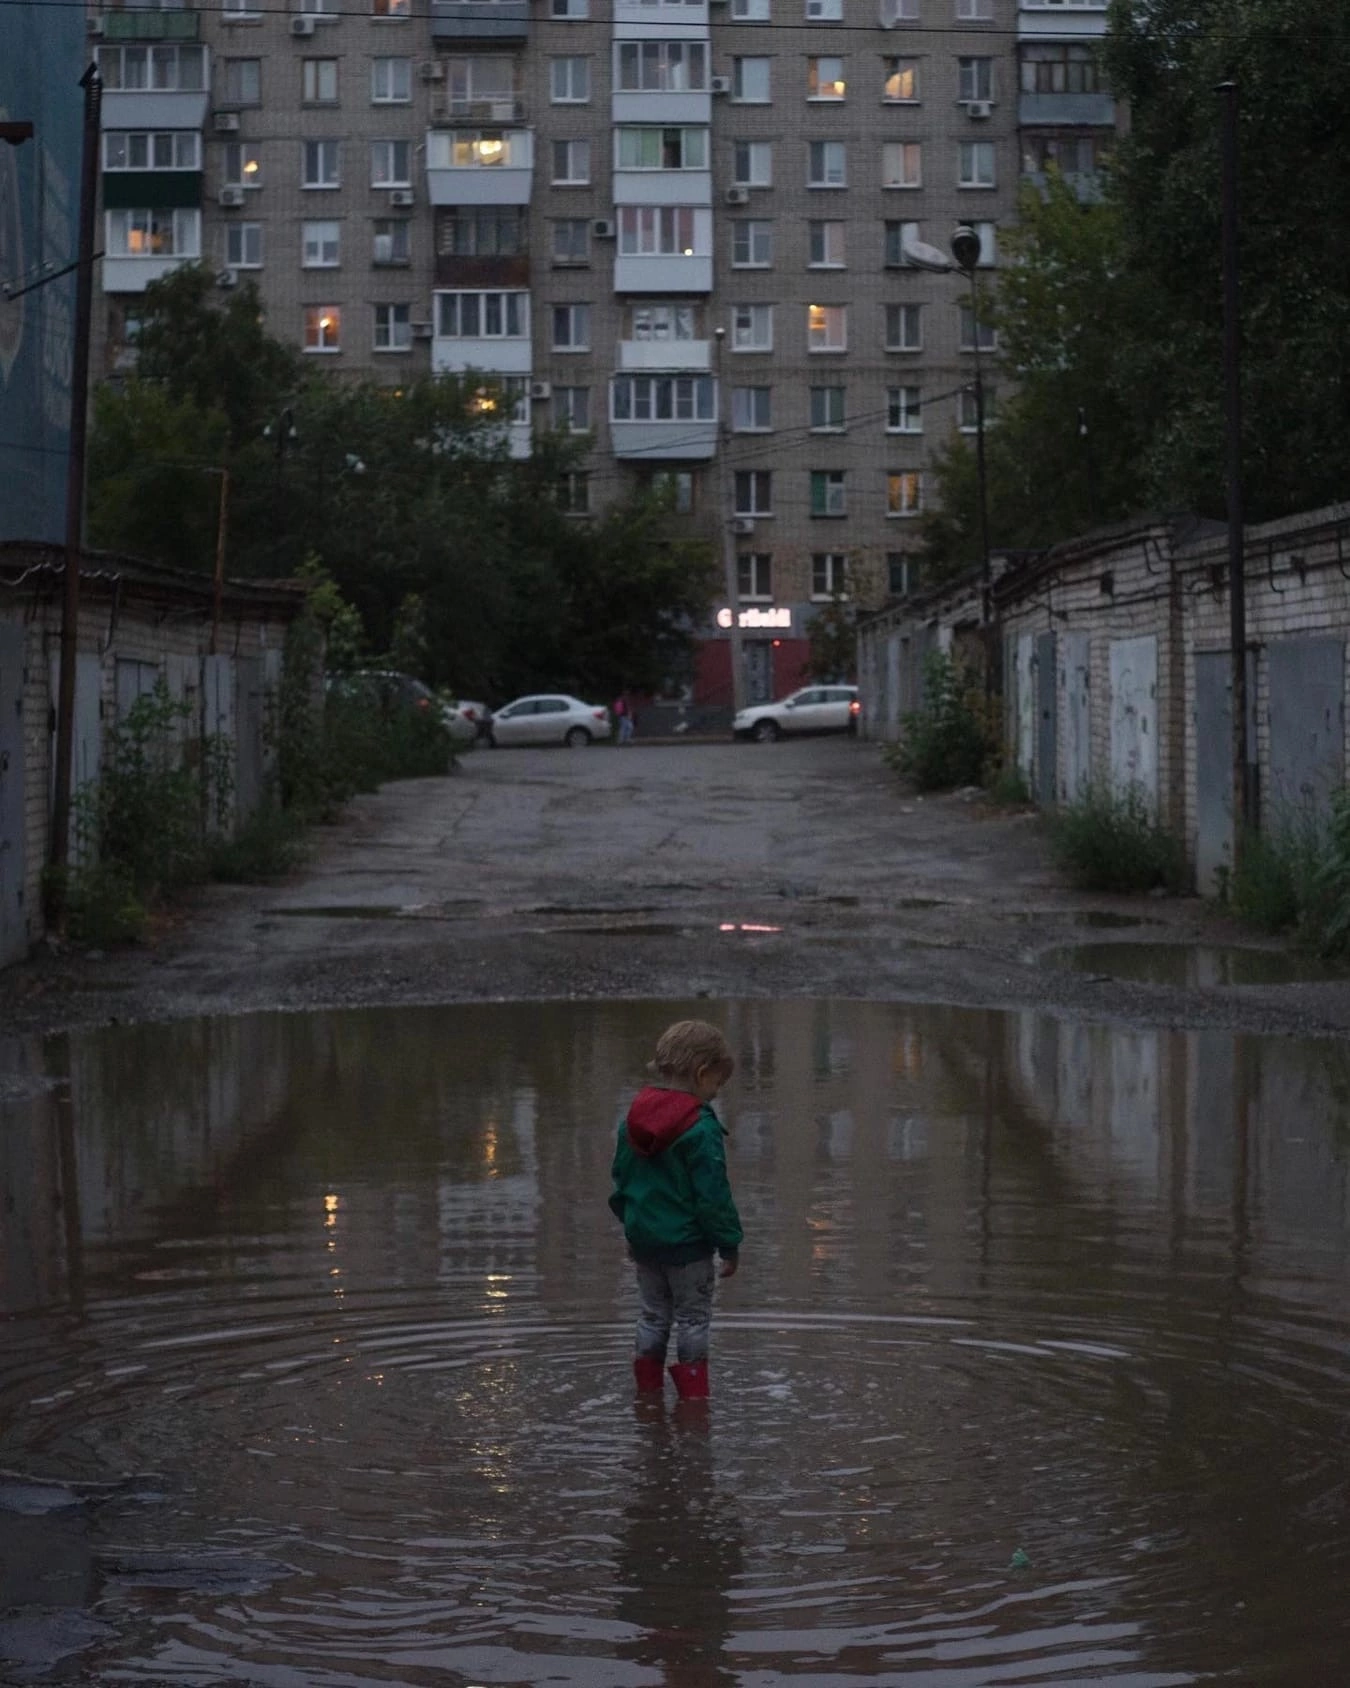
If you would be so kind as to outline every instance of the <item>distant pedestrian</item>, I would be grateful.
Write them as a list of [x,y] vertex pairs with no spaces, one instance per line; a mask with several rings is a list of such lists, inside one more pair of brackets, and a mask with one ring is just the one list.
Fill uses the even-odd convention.
[[671,1329],[676,1337],[677,1362],[668,1368],[681,1399],[703,1399],[709,1395],[708,1356],[714,1285],[714,1254],[721,1255],[720,1277],[728,1278],[736,1272],[743,1231],[728,1179],[723,1141],[726,1132],[710,1105],[735,1068],[724,1034],[704,1021],[680,1021],[668,1027],[658,1040],[651,1068],[653,1082],[638,1093],[620,1126],[612,1170],[611,1209],[623,1225],[630,1255],[635,1264],[640,1303],[634,1369],[638,1392],[660,1392]]
[[616,698],[612,706],[612,711],[618,723],[618,741],[621,746],[630,743],[634,735],[634,727],[631,709],[626,694],[621,693]]

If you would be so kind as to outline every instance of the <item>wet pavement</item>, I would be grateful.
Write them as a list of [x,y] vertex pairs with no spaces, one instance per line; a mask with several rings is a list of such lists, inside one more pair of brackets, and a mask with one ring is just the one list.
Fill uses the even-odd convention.
[[[1094,1024],[1035,1013],[799,998],[785,1001],[470,1004],[244,1016],[105,1028],[0,1044],[0,1564],[0,1680],[172,1685],[559,1684],[580,1688],[892,1688],[1105,1683],[1125,1688],[1225,1682],[1285,1688],[1341,1684],[1349,1645],[1346,1426],[1350,1398],[1350,1054],[1343,1042]],[[663,1023],[692,1007],[725,1024],[741,1066],[725,1097],[731,1172],[749,1234],[741,1273],[723,1287],[714,1330],[714,1399],[706,1418],[634,1410],[628,1368],[634,1295],[606,1197],[613,1122]]]

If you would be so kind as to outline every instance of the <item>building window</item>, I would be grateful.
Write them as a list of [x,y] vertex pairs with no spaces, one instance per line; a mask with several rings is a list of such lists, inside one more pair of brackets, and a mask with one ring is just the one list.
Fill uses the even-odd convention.
[[699,41],[626,41],[618,43],[618,67],[616,86],[618,91],[650,91],[673,92],[704,91],[708,87],[707,64],[708,43]]
[[551,255],[553,264],[561,266],[581,266],[589,263],[590,251],[590,226],[588,218],[554,219],[551,226]]
[[410,19],[412,14],[411,0],[372,0],[372,16],[379,18],[394,19]]
[[590,388],[586,386],[558,386],[553,388],[552,405],[552,420],[554,428],[560,428],[572,433],[583,433],[590,430]]
[[373,350],[377,352],[401,352],[410,350],[412,345],[411,318],[411,306],[405,303],[393,304],[375,304],[374,315]]
[[973,352],[977,349],[976,336],[978,331],[978,350],[982,352],[994,352],[997,348],[997,337],[995,327],[991,322],[982,319],[977,322],[973,306],[963,303],[960,308],[960,330],[959,349],[963,352]]
[[826,21],[841,21],[843,16],[843,0],[804,0],[804,18],[807,23]]
[[206,50],[200,45],[157,45],[150,46],[101,47],[97,51],[97,61],[106,89],[115,91],[200,92],[206,89]]
[[253,106],[261,103],[261,60],[257,58],[232,58],[223,61],[222,71],[221,104],[227,106]]
[[958,21],[966,22],[975,21],[993,21],[993,0],[956,0],[955,14]]
[[812,517],[841,517],[847,514],[845,471],[839,470],[823,471],[814,469],[810,474],[810,513]]
[[[1021,87],[1023,92],[1031,94],[1088,94],[1102,91],[1102,84],[1096,51],[1091,45],[1047,44],[1023,46],[1021,61]],[[988,98],[988,94],[971,97]]]
[[508,55],[484,54],[451,57],[446,60],[446,111],[450,117],[490,121],[514,120],[517,114],[518,85],[516,61]]
[[958,188],[993,188],[995,184],[995,147],[993,142],[958,142]]
[[919,189],[922,185],[921,148],[918,142],[888,142],[883,144],[883,188]]
[[337,189],[340,185],[340,143],[336,139],[304,141],[303,147],[302,187],[306,189]]
[[904,552],[887,552],[885,557],[887,574],[887,594],[892,597],[904,597],[909,595],[911,588],[911,577],[912,565],[911,560]]
[[[590,477],[587,471],[569,471],[562,476],[558,484],[558,506],[566,515],[587,515],[590,511]],[[553,0],[557,5],[560,0]],[[575,4],[578,0],[570,0]]]
[[221,17],[223,23],[231,23],[258,20],[262,14],[253,0],[224,0]]
[[813,141],[808,144],[808,186],[812,188],[844,188],[847,184],[846,151],[845,143],[838,141]]
[[771,22],[771,0],[731,0],[730,11],[731,18],[738,22]]
[[715,383],[710,376],[620,376],[614,377],[611,389],[611,416],[614,421],[678,422],[683,421],[716,421]]
[[847,591],[847,559],[845,553],[817,553],[812,555],[812,598],[816,601],[846,596]]
[[886,304],[884,320],[884,350],[895,352],[917,352],[922,350],[921,307],[918,303]]
[[552,350],[566,352],[580,352],[589,350],[589,331],[590,327],[589,304],[582,303],[553,306],[552,314]]
[[411,261],[411,225],[408,219],[376,219],[373,228],[373,263],[378,266],[407,266]]
[[766,352],[772,350],[773,338],[773,306],[765,304],[744,304],[732,306],[732,350],[738,352]]
[[553,57],[550,63],[550,96],[553,104],[588,104],[590,97],[590,58],[583,56]]
[[917,471],[897,471],[888,473],[886,477],[887,517],[913,517],[921,513],[922,503],[922,474]]
[[695,477],[693,472],[688,470],[662,470],[652,473],[647,483],[652,493],[668,503],[670,509],[676,514],[691,514],[695,507]]
[[771,386],[738,386],[731,389],[732,427],[734,432],[766,432],[771,430]]
[[919,61],[913,58],[889,57],[884,60],[884,73],[883,96],[885,101],[893,103],[917,103],[919,99]]
[[436,293],[438,310],[437,333],[442,338],[477,339],[527,338],[529,331],[528,293],[516,291],[463,291]]
[[821,221],[813,220],[808,223],[809,249],[808,266],[816,268],[842,268],[845,264],[845,223],[841,221]]
[[552,181],[554,185],[587,185],[590,180],[590,142],[586,139],[568,139],[552,141]]
[[740,553],[737,557],[738,597],[743,600],[768,600],[772,598],[772,557],[770,553]]
[[[961,388],[957,396],[957,425],[960,432],[967,434],[974,434],[978,432],[980,423],[979,406],[974,386]],[[985,421],[988,423],[991,393],[987,387],[984,392]]]
[[302,267],[307,268],[337,267],[340,262],[340,224],[336,221],[314,221],[302,223]]
[[106,212],[106,250],[109,257],[151,257],[196,258],[200,256],[201,213],[196,209],[121,209]]
[[371,102],[377,104],[402,104],[411,102],[411,58],[382,56],[371,60]]
[[1103,150],[1097,135],[1062,133],[1023,134],[1022,141],[1024,171],[1040,174],[1056,168],[1067,177],[1092,176],[1099,170]]
[[739,186],[763,188],[772,186],[772,143],[767,141],[738,141],[733,144],[733,182]]
[[880,0],[880,22],[882,27],[894,27],[903,23],[917,23],[920,19],[920,0]]
[[559,20],[583,20],[589,17],[589,0],[550,0],[550,17]]
[[671,170],[706,170],[708,163],[707,152],[708,130],[701,127],[680,128],[622,127],[618,131],[616,169]]
[[618,233],[618,250],[621,255],[645,255],[690,256],[695,254],[695,209],[689,206],[623,206],[619,208]]
[[246,269],[260,269],[263,263],[263,229],[260,223],[232,223],[225,226],[225,262],[228,267]]
[[997,263],[997,225],[991,221],[977,221],[969,225],[980,237],[980,254],[977,262],[979,267],[994,267]]
[[222,150],[222,184],[252,189],[262,188],[263,182],[260,147],[254,142],[227,143]]
[[887,221],[884,226],[884,265],[889,268],[908,267],[909,261],[905,254],[905,248],[921,240],[921,225],[916,221]]
[[304,15],[333,18],[337,17],[339,0],[299,0],[299,12]]
[[844,101],[846,94],[846,87],[842,57],[812,57],[807,60],[807,99],[823,101]]
[[810,430],[817,432],[838,432],[843,430],[845,423],[845,388],[841,386],[810,387],[809,395]]
[[500,129],[475,131],[463,130],[454,133],[450,143],[450,167],[472,169],[503,167],[510,161],[510,142]]
[[665,302],[631,306],[628,320],[628,331],[632,340],[643,343],[692,342],[702,337],[696,307],[691,304],[677,304]]
[[308,353],[329,353],[341,351],[341,309],[336,305],[315,305],[304,307],[304,350]]
[[302,63],[302,101],[306,104],[333,104],[338,102],[338,61],[334,59],[305,59]]
[[983,56],[973,57],[963,56],[958,59],[958,77],[959,99],[966,101],[992,101],[994,83],[993,70],[994,62],[992,58]]
[[407,140],[378,140],[370,142],[370,186],[377,188],[407,187],[411,185],[411,142]]
[[886,431],[891,432],[917,434],[922,432],[921,391],[917,385],[887,389]]
[[773,259],[772,222],[765,220],[740,219],[732,221],[732,268],[766,268],[771,266]]
[[443,257],[506,257],[523,255],[527,251],[526,214],[524,207],[493,205],[472,205],[438,208],[436,226],[436,255]]
[[765,517],[772,515],[772,473],[766,470],[735,471],[733,484],[734,504],[734,514],[740,516]]
[[847,349],[847,306],[808,305],[808,352],[841,352]]
[[732,98],[742,103],[768,103],[771,98],[771,60],[767,57],[745,57],[739,56],[732,59]]
[[108,172],[194,170],[201,170],[201,135],[195,131],[173,131],[156,133],[111,131],[103,134],[103,168]]

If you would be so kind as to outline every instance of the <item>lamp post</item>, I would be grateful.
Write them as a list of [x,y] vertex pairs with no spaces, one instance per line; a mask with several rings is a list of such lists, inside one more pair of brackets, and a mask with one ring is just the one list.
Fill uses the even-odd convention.
[[740,615],[738,565],[732,509],[732,487],[729,464],[730,428],[726,410],[727,398],[723,367],[723,352],[726,330],[719,326],[714,329],[717,371],[719,494],[719,516],[722,528],[724,582],[729,620],[727,631],[730,651],[731,689],[733,716],[744,707],[744,678]]
[[970,285],[972,336],[974,356],[974,391],[976,407],[976,447],[982,591],[982,615],[987,643],[985,670],[986,693],[994,692],[999,644],[993,609],[985,430],[986,421],[978,290],[976,272],[983,246],[977,229],[963,223],[954,230],[950,243],[950,256],[939,248],[922,242],[906,242],[903,249],[906,260],[915,267],[933,273],[964,275]]

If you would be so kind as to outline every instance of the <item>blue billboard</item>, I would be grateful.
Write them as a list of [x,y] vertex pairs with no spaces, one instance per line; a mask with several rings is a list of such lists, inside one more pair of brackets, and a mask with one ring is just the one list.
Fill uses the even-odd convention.
[[77,251],[83,92],[78,83],[89,61],[84,8],[58,0],[8,0],[0,6],[0,122],[33,124],[33,136],[16,147],[0,140],[0,539],[62,540],[69,424],[75,277],[44,281],[73,262]]

